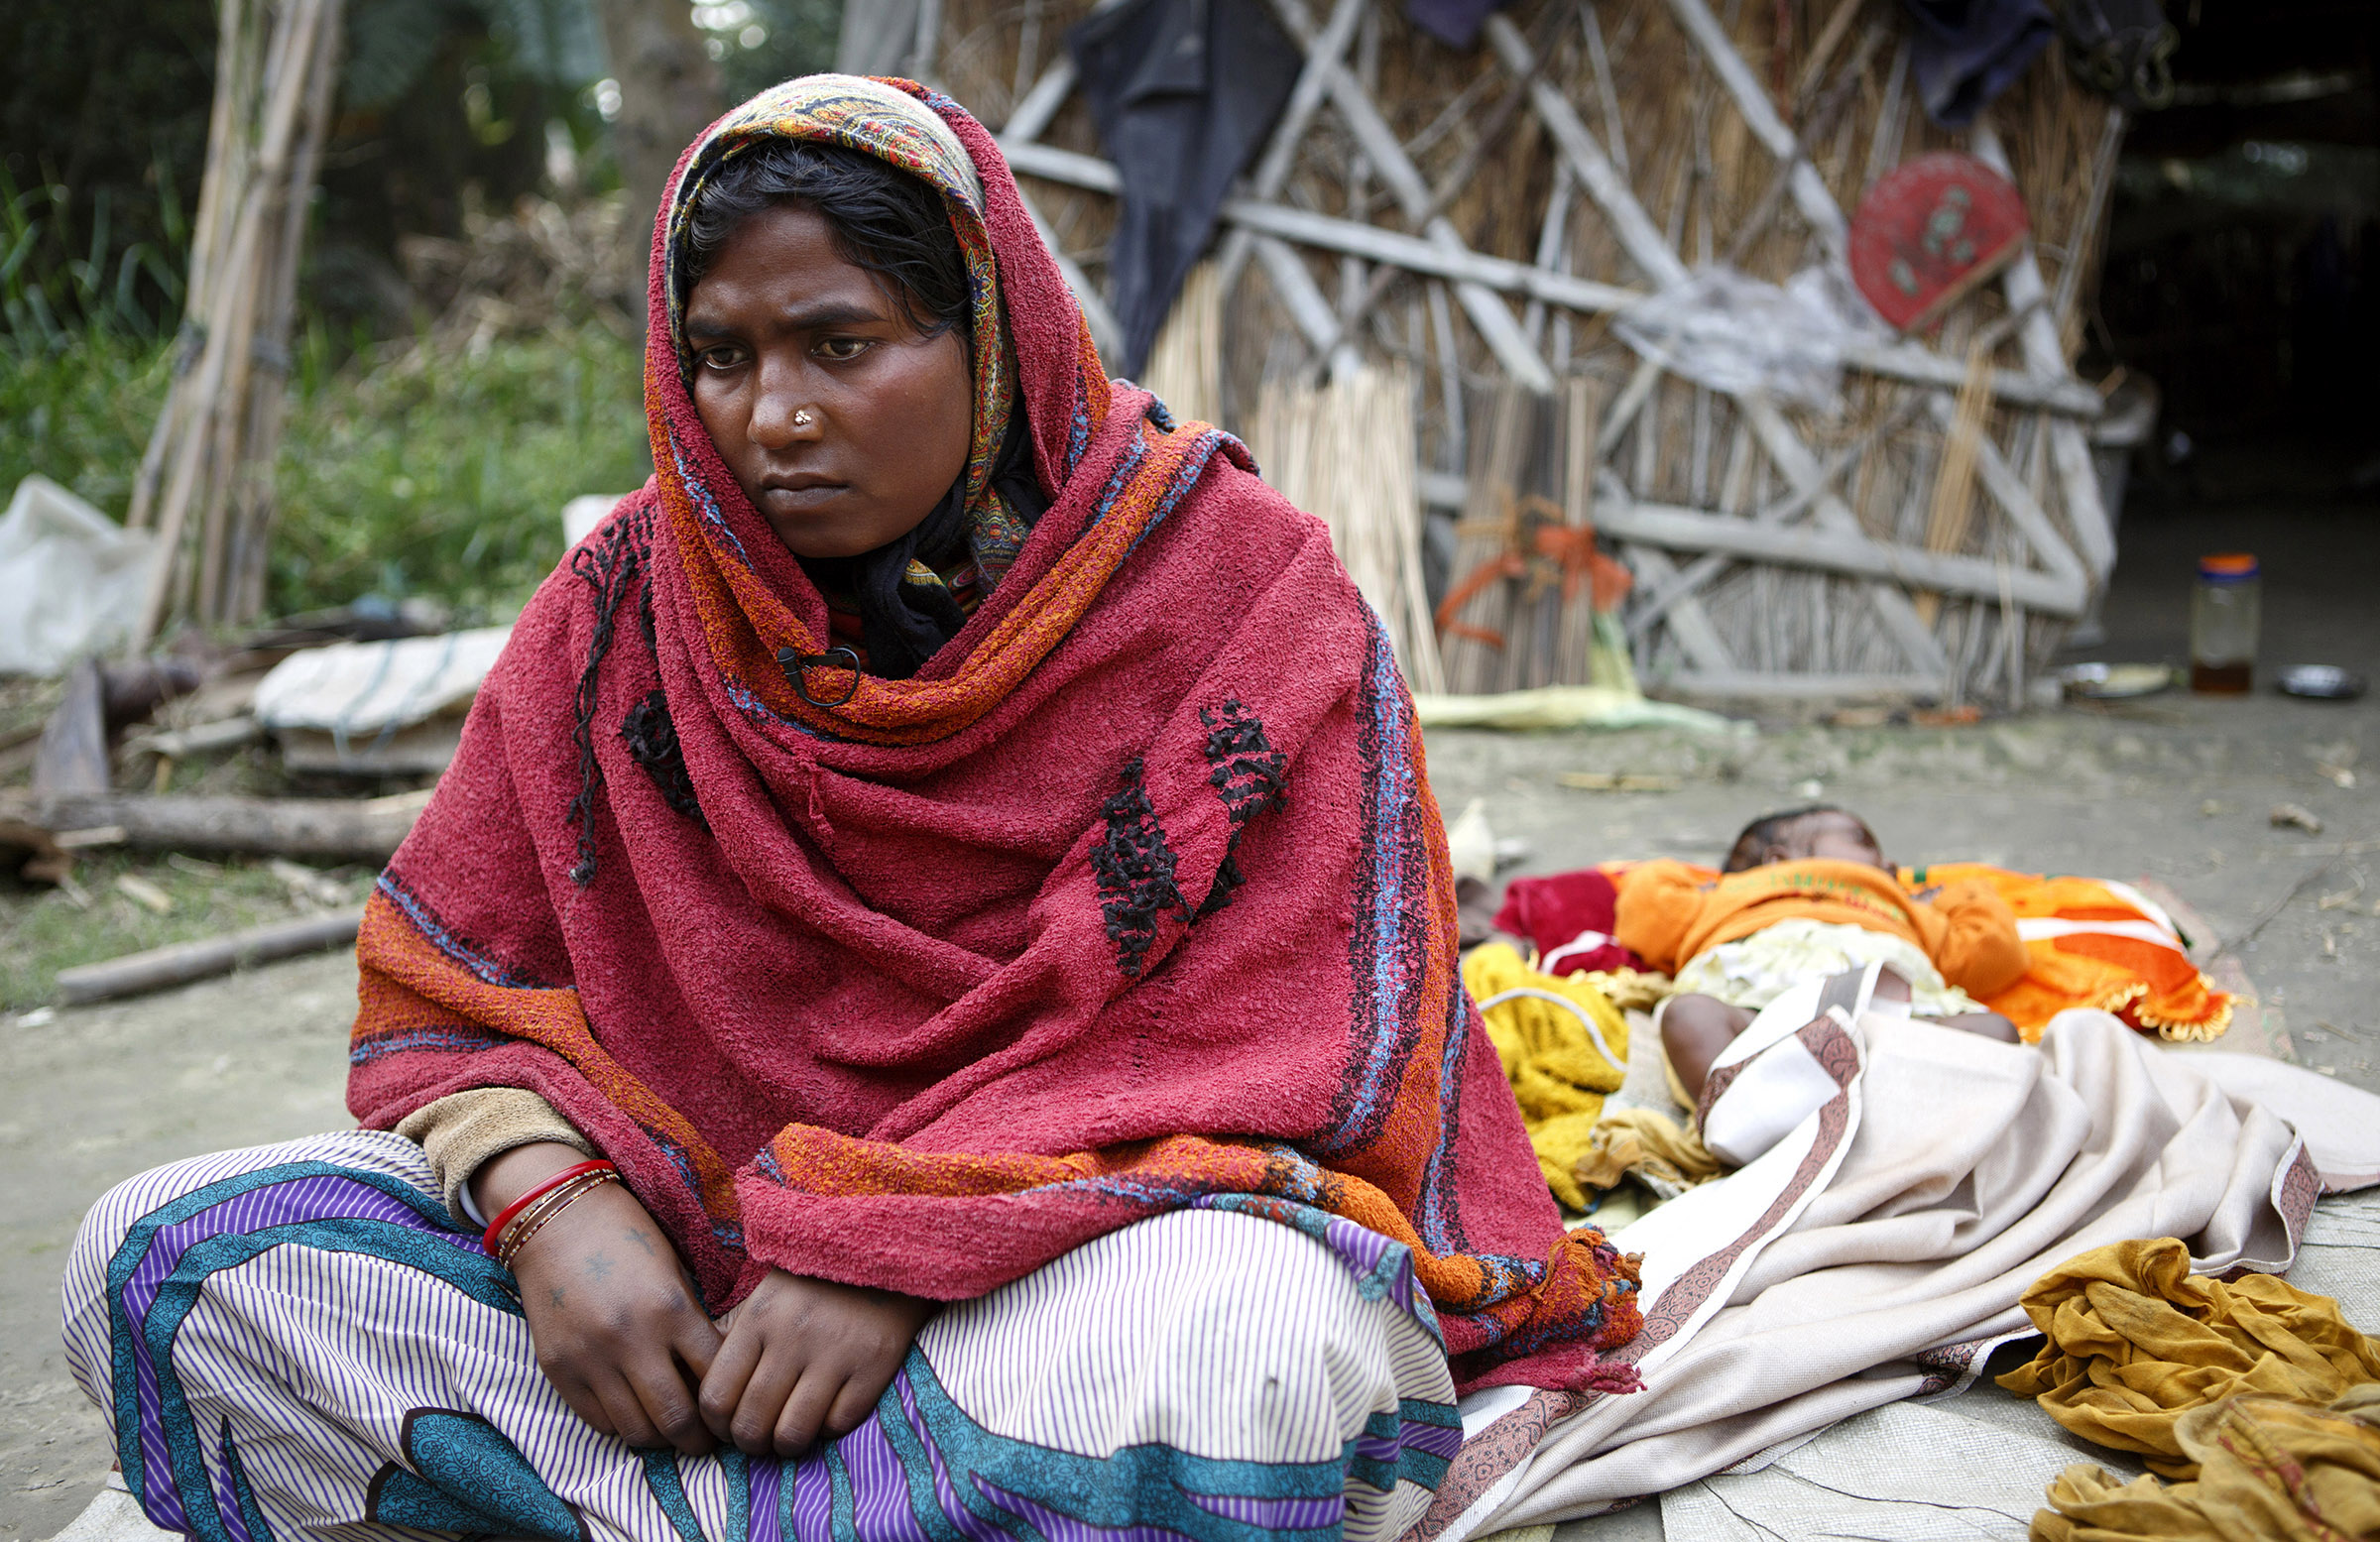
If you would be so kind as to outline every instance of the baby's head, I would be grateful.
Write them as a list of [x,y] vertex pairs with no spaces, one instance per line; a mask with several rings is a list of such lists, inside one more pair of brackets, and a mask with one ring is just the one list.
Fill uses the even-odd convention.
[[1818,859],[1849,861],[1891,870],[1874,835],[1858,817],[1834,805],[1812,805],[1764,815],[1747,825],[1733,843],[1723,869],[1730,874],[1774,863]]

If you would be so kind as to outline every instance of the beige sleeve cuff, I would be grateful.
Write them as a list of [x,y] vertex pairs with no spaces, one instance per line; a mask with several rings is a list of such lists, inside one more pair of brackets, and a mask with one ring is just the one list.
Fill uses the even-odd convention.
[[395,1132],[421,1145],[451,1215],[459,1224],[476,1228],[486,1224],[470,1208],[461,1190],[482,1164],[500,1154],[521,1145],[548,1141],[570,1145],[591,1157],[597,1154],[589,1140],[536,1093],[515,1088],[479,1088],[456,1093],[429,1103],[400,1123]]

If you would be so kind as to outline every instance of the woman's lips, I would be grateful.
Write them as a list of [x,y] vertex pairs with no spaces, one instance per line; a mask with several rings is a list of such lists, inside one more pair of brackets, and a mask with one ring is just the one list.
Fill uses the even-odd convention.
[[764,496],[769,506],[789,511],[808,511],[824,507],[848,491],[848,485],[824,480],[799,479],[781,483],[765,483],[763,487]]

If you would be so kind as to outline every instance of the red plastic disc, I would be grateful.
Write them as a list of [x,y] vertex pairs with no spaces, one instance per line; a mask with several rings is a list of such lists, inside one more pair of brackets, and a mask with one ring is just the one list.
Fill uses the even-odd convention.
[[1899,331],[1919,330],[2014,258],[2030,226],[2023,202],[2012,182],[1972,156],[1940,151],[1913,159],[1880,179],[1865,195],[1850,223],[1848,261],[1854,283],[1877,311]]

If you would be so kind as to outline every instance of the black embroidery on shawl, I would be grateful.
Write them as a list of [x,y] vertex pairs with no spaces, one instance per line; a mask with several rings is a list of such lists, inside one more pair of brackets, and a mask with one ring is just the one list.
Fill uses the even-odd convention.
[[1236,852],[1250,820],[1280,803],[1287,758],[1271,746],[1259,719],[1236,699],[1227,699],[1218,710],[1200,709],[1201,720],[1209,730],[1204,751],[1211,768],[1209,779],[1226,808],[1230,826],[1227,849],[1211,891],[1196,912],[1202,917],[1226,907],[1246,879],[1236,860]]
[[[574,737],[579,754],[580,787],[566,810],[565,823],[578,825],[578,860],[568,876],[581,889],[592,883],[597,865],[594,825],[595,794],[602,778],[594,748],[592,723],[597,704],[599,667],[614,640],[621,603],[650,562],[650,509],[637,507],[614,519],[600,540],[580,543],[568,556],[571,570],[594,590],[594,625],[587,657],[575,692]],[[639,619],[652,643],[649,592]]]
[[669,807],[709,831],[688,771],[663,690],[655,688],[630,709],[623,722],[621,736],[633,758],[649,775]]
[[1143,762],[1136,756],[1123,769],[1120,789],[1103,804],[1107,833],[1090,851],[1090,861],[1098,880],[1107,932],[1117,947],[1119,968],[1129,976],[1137,975],[1155,938],[1157,922],[1167,911],[1189,918],[1189,907],[1174,879],[1176,860],[1143,785]]

